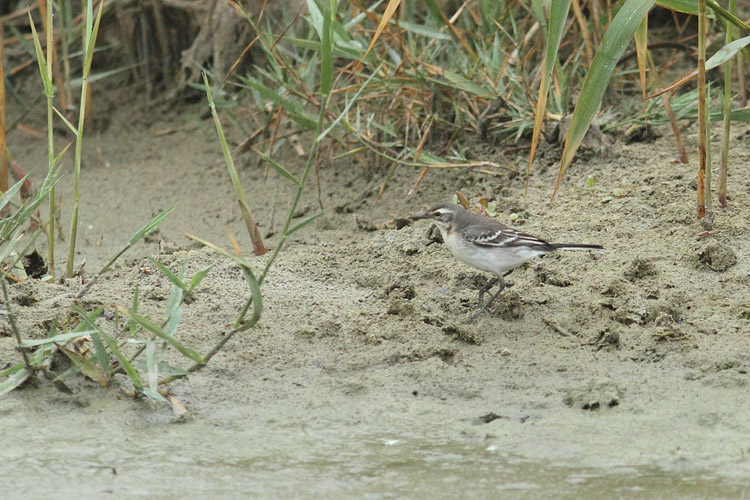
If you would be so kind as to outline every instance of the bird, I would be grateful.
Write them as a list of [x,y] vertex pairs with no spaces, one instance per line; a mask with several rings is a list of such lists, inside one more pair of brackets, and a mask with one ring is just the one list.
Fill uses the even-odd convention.
[[[605,250],[601,245],[551,243],[533,235],[522,232],[501,223],[492,218],[472,212],[452,203],[443,203],[434,206],[425,212],[409,217],[415,221],[425,219],[432,221],[438,228],[447,247],[457,259],[472,267],[482,271],[493,273],[496,277],[479,290],[479,311],[470,321],[475,322],[502,292],[506,285],[504,279],[515,268],[538,257],[559,250]],[[496,283],[500,287],[488,301],[484,302],[484,296]]]

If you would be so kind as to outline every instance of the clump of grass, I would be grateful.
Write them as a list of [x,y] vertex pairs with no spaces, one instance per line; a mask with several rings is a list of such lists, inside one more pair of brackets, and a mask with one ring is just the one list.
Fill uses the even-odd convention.
[[[320,211],[295,222],[294,216],[317,155],[333,83],[333,35],[335,1],[325,11],[320,41],[319,56],[322,68],[319,83],[320,107],[314,129],[314,138],[304,170],[298,178],[269,158],[269,164],[289,179],[296,187],[282,231],[276,244],[261,270],[257,270],[247,262],[235,243],[235,256],[215,244],[195,238],[238,264],[248,284],[250,292],[233,325],[216,344],[203,353],[179,340],[178,332],[182,315],[182,306],[209,273],[210,266],[198,270],[191,276],[187,276],[188,262],[176,273],[154,259],[154,264],[173,285],[162,319],[156,320],[141,313],[139,291],[135,289],[130,307],[116,306],[115,331],[107,331],[98,324],[103,308],[87,311],[77,303],[70,304],[70,309],[77,319],[77,324],[60,332],[60,325],[54,322],[45,339],[27,340],[14,328],[16,339],[24,359],[1,373],[6,379],[0,386],[0,394],[12,390],[31,378],[35,372],[42,371],[65,391],[65,378],[80,373],[104,386],[109,385],[115,373],[124,373],[132,383],[134,396],[143,396],[179,407],[179,402],[164,389],[164,385],[204,368],[235,334],[248,330],[257,324],[264,308],[260,287],[288,238],[324,213]],[[229,150],[215,105],[208,78],[204,77],[207,98],[215,121],[217,133],[239,204],[251,238],[257,237],[257,232]],[[80,290],[75,299],[79,301],[120,256],[144,236],[157,228],[173,209],[173,207],[157,216],[133,235],[125,246],[111,258],[93,278]],[[171,367],[159,360],[166,346],[178,352],[190,363],[184,367]],[[58,353],[64,354],[72,363],[72,367],[60,374],[50,371],[52,357]],[[91,342],[93,350],[77,350],[71,343]],[[254,239],[254,249],[258,255],[263,243]],[[5,314],[14,322],[13,312],[9,305]],[[131,345],[138,346],[133,353],[128,351]],[[37,205],[44,199],[39,195]],[[9,191],[7,199],[14,195]]]
[[[598,3],[586,17],[575,2],[574,15],[570,13],[571,1],[552,2],[548,10],[539,2],[530,10],[516,3],[477,2],[463,5],[451,16],[430,0],[421,14],[415,2],[391,0],[379,8],[364,8],[354,2],[338,2],[332,46],[338,63],[334,71],[335,88],[328,106],[325,148],[334,150],[327,156],[337,159],[353,157],[363,162],[389,165],[381,193],[396,167],[418,167],[417,186],[431,168],[471,167],[490,174],[507,165],[473,161],[464,154],[459,140],[474,134],[488,141],[514,141],[530,137],[529,175],[545,118],[561,118],[570,106],[573,89],[581,87],[564,146],[554,193],[561,183],[585,135],[601,107],[619,62],[634,36],[642,93],[646,97],[649,52],[647,16],[656,2],[627,1],[601,10]],[[249,16],[265,58],[253,75],[236,75],[228,81],[250,92],[259,109],[269,109],[269,120],[249,137],[265,134],[268,138],[262,154],[265,161],[286,138],[276,133],[282,116],[298,127],[293,133],[313,130],[316,122],[310,111],[320,103],[309,84],[318,72],[313,56],[323,21],[319,2],[310,1],[303,23],[292,23],[279,35],[273,35]],[[617,123],[621,125],[644,119],[649,126],[667,122],[678,132],[678,117],[666,95],[658,102],[643,102],[644,117],[637,113]],[[745,24],[711,0],[707,4],[721,20],[744,29]],[[694,16],[699,12],[696,5],[665,1],[658,4]],[[688,100],[691,115],[702,113],[698,100]],[[738,113],[727,115],[739,119]]]
[[[47,102],[49,168],[47,175],[38,191],[18,204],[12,202],[24,188],[25,177],[0,195],[0,212],[8,215],[0,219],[0,279],[3,288],[4,306],[2,313],[7,317],[23,361],[0,371],[0,395],[10,391],[29,380],[35,379],[35,374],[41,372],[63,390],[68,391],[62,379],[77,371],[104,385],[108,384],[112,374],[119,370],[125,370],[139,389],[150,390],[151,386],[143,388],[131,363],[122,352],[122,345],[96,325],[96,320],[104,309],[88,312],[72,301],[62,308],[61,313],[75,312],[82,320],[74,327],[60,334],[58,322],[53,322],[46,339],[25,339],[15,322],[15,312],[11,304],[8,281],[20,281],[27,278],[19,262],[32,246],[39,232],[28,229],[38,207],[47,199],[50,205],[50,218],[44,225],[49,241],[49,272],[54,277],[54,235],[55,208],[54,187],[60,179],[61,161],[69,147],[54,155],[53,124],[55,115],[61,119],[76,136],[76,150],[74,170],[74,202],[71,230],[70,249],[67,265],[67,275],[72,275],[73,260],[78,211],[80,163],[86,113],[87,86],[104,2],[100,2],[98,13],[94,19],[92,0],[87,0],[84,33],[84,60],[81,103],[78,126],[73,126],[54,105],[54,86],[52,80],[53,51],[51,22],[52,2],[41,5],[46,7],[47,55],[42,49],[40,39],[30,18],[36,57]],[[136,232],[128,241],[79,292],[74,300],[82,298],[104,273],[130,248],[148,234],[156,230],[173,209],[173,207],[158,215]],[[72,368],[61,374],[51,372],[52,360],[57,353],[63,353],[73,364]],[[91,358],[76,351],[70,340],[90,339],[94,347],[94,354]],[[208,270],[197,272],[190,283],[187,293],[200,283]],[[147,343],[148,360],[152,359],[153,351]],[[110,362],[111,355],[118,363]]]

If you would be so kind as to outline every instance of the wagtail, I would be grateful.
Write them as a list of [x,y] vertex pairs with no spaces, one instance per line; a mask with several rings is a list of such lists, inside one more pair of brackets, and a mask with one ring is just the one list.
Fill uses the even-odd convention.
[[[479,311],[472,319],[473,323],[499,295],[505,287],[504,279],[514,268],[535,258],[559,250],[603,250],[603,246],[587,244],[570,244],[550,243],[537,237],[506,226],[491,218],[472,212],[452,203],[445,203],[434,206],[424,213],[412,216],[411,220],[429,219],[433,221],[441,232],[444,242],[457,259],[477,269],[493,273],[496,277],[479,290]],[[483,302],[484,294],[498,282],[500,289],[485,303]]]

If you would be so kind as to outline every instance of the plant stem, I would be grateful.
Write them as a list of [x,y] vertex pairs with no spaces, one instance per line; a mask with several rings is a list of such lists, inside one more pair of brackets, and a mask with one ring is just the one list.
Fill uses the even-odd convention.
[[[53,186],[49,192],[49,217],[47,227],[48,253],[48,267],[49,273],[54,279],[55,273],[55,216],[56,212],[55,195],[55,187]],[[47,121],[48,163],[48,175],[52,175],[55,164],[53,120],[54,93],[47,93]],[[54,46],[53,41],[52,10],[53,6],[51,0],[48,0],[46,7],[46,21],[45,25],[47,54],[46,63],[46,72],[48,81],[52,81],[52,67]]]
[[[729,59],[724,66],[724,84],[723,117],[722,151],[719,175],[719,182],[718,195],[719,205],[723,208],[727,208],[727,171],[729,151],[729,142],[731,126],[731,101],[732,59]],[[729,44],[733,38],[734,27],[728,23],[725,23],[726,35],[726,44]],[[729,0],[729,11],[734,14],[736,11],[736,0]]]
[[707,161],[707,146],[706,142],[707,132],[706,99],[706,85],[705,64],[706,42],[706,25],[707,21],[706,12],[706,0],[699,0],[698,31],[698,115],[699,131],[698,135],[699,149],[699,167],[697,177],[698,215],[701,219],[705,217],[706,213],[706,203],[705,199],[706,185],[705,185]]
[[100,2],[96,19],[94,22],[92,0],[86,0],[86,17],[83,40],[84,48],[84,62],[82,76],[81,94],[79,116],[76,138],[74,173],[74,198],[72,211],[66,274],[69,279],[73,276],[78,220],[80,194],[79,190],[82,147],[87,104],[89,93],[89,77],[94,51],[96,38],[103,10],[104,2]]
[[26,350],[22,345],[22,338],[15,322],[15,318],[11,308],[11,304],[9,296],[8,285],[5,275],[3,275],[2,282],[3,294],[7,311],[7,315],[15,338],[23,359],[24,365],[27,371],[31,373],[33,369],[30,364]]

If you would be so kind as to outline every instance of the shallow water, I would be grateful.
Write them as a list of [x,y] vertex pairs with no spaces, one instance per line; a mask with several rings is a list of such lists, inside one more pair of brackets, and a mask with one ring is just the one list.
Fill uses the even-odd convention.
[[3,432],[3,490],[17,498],[103,498],[196,498],[210,495],[217,498],[339,498],[378,499],[401,498],[428,499],[438,498],[585,499],[737,499],[750,497],[750,486],[741,479],[699,470],[680,470],[679,461],[655,467],[570,468],[560,464],[530,460],[485,443],[429,439],[417,436],[365,434],[355,431],[344,435],[310,430],[305,426],[282,429],[260,429],[250,422],[245,426],[199,426],[194,423],[123,429],[96,426],[101,432],[85,427],[71,428],[67,432],[52,420],[50,425],[20,442]]

